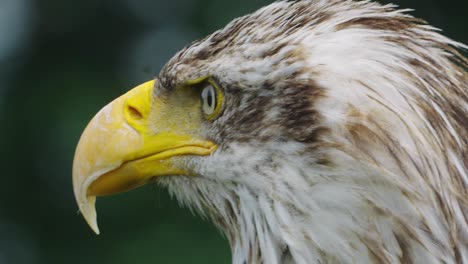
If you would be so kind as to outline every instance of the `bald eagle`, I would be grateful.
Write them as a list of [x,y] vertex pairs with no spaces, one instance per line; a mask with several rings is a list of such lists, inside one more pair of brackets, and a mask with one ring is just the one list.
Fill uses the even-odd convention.
[[468,263],[468,86],[467,59],[456,50],[467,47],[441,35],[432,27],[391,5],[343,0],[304,0],[295,2],[279,1],[231,22],[224,28],[182,49],[163,68],[156,78],[133,89],[106,106],[90,121],[78,144],[73,165],[74,192],[80,211],[93,230],[98,233],[95,206],[96,197],[125,191],[153,181],[165,186],[181,203],[210,218],[230,241],[233,263]]

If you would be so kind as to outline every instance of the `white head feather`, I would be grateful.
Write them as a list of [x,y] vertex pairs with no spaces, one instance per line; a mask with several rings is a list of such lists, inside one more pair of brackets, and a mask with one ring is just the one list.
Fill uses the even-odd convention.
[[182,203],[211,218],[227,236],[231,244],[234,263],[468,263],[468,186],[467,165],[468,79],[466,59],[454,50],[466,47],[441,35],[433,28],[389,5],[384,6],[369,2],[334,1],[277,2],[232,22],[224,28],[182,50],[166,65],[159,78],[165,88],[198,76],[212,75],[225,90],[228,105],[218,120],[204,128],[204,134],[220,142],[221,148],[211,157],[191,157],[184,161],[201,175],[195,178],[173,177],[160,180]]

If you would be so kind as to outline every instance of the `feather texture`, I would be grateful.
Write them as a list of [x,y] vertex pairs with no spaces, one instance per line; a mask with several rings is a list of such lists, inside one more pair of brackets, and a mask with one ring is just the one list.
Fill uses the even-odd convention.
[[220,147],[211,157],[187,157],[183,162],[198,172],[199,176],[194,178],[175,177],[159,179],[181,203],[209,218],[225,233],[231,244],[233,263],[468,263],[468,147],[468,87],[467,60],[455,49],[467,47],[441,35],[433,28],[393,6],[367,2],[315,0],[292,2],[277,2],[236,20],[204,39],[193,43],[174,56],[161,72],[159,92],[167,92],[187,80],[210,74],[225,91],[225,105],[220,117],[202,128],[204,134],[219,143]]

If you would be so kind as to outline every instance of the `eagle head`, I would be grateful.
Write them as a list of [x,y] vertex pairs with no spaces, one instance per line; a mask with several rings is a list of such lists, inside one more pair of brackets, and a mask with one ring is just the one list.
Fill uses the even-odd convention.
[[164,67],[156,78],[133,89],[103,108],[91,121],[84,132],[77,147],[73,168],[74,191],[79,208],[91,228],[97,233],[95,197],[125,191],[153,181],[165,187],[183,204],[210,218],[224,233],[230,241],[234,263],[408,263],[468,262],[468,186],[467,165],[468,115],[467,60],[455,50],[466,47],[445,37],[423,22],[390,5],[369,2],[304,0],[295,2],[276,2],[246,16],[234,20],[225,27],[179,51]]

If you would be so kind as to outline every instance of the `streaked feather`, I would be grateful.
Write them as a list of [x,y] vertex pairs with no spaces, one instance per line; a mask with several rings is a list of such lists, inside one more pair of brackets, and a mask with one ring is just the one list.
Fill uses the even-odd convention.
[[206,136],[220,142],[220,149],[210,158],[191,158],[186,161],[201,176],[189,180],[182,177],[167,178],[160,181],[183,203],[213,220],[226,235],[232,245],[233,263],[468,263],[468,87],[467,60],[455,49],[466,49],[464,45],[448,39],[426,24],[391,5],[382,5],[370,2],[306,0],[295,2],[276,2],[249,15],[236,19],[224,28],[182,50],[168,63],[160,74],[161,90],[170,90],[186,80],[211,75],[224,88],[226,100],[224,112],[217,120],[203,128]]

